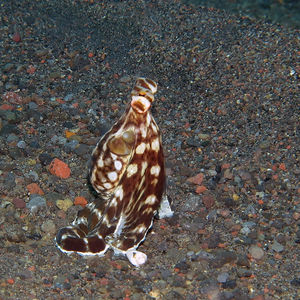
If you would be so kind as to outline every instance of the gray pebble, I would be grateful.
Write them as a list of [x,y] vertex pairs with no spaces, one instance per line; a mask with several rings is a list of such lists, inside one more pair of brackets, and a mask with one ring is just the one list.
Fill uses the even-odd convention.
[[12,189],[16,186],[15,180],[15,176],[12,172],[8,172],[10,173],[7,173],[4,179],[4,186],[7,190],[11,190]]
[[31,210],[32,210],[37,207],[41,207],[45,206],[46,208],[46,199],[44,197],[36,195],[32,195],[30,196],[30,200],[26,205],[26,207]]
[[18,136],[13,133],[10,133],[7,137],[6,142],[7,140],[7,143],[15,142],[20,138]]
[[64,147],[67,152],[71,152],[75,150],[79,143],[77,140],[72,140],[68,142],[67,142]]
[[245,210],[245,214],[248,215],[252,215],[256,214],[256,210],[252,204],[250,204],[250,206],[249,204]]
[[251,231],[249,227],[245,226],[246,227],[241,228],[240,232],[245,235],[248,235]]
[[28,105],[29,109],[30,109],[34,110],[38,108],[38,105],[34,102],[29,102]]
[[39,176],[36,171],[31,171],[29,172],[24,174],[25,177],[34,181],[34,182],[38,181],[39,177]]
[[57,140],[57,143],[61,145],[64,145],[66,143],[67,139],[65,137],[59,136]]
[[65,101],[69,101],[73,99],[74,95],[75,94],[69,93],[71,94],[67,94],[64,98]]
[[221,283],[222,283],[226,282],[229,277],[229,274],[226,272],[222,273],[217,276],[217,281]]
[[181,209],[185,212],[188,211],[197,211],[200,207],[202,203],[201,198],[197,195],[191,195],[187,197],[183,204]]
[[80,144],[74,151],[77,155],[81,156],[83,155],[91,152],[91,150],[90,146],[89,146],[85,144]]
[[184,252],[179,250],[175,248],[170,248],[167,252],[166,254],[168,258],[176,263],[182,260],[186,255]]
[[21,149],[25,149],[26,148],[26,144],[25,141],[21,141],[23,140],[19,141],[17,144],[17,147]]
[[242,229],[239,231],[243,234],[248,235],[251,231],[252,228],[256,226],[256,223],[251,221],[247,222],[246,221],[243,225]]
[[56,144],[58,140],[58,136],[56,135],[52,136],[52,138],[50,140],[50,141],[52,144]]
[[17,119],[17,117],[16,113],[8,110],[4,111],[1,112],[1,117],[5,120],[6,120],[10,123],[16,123]]
[[280,244],[280,243],[275,240],[271,247],[273,251],[278,252],[278,253],[283,251],[284,250],[284,246]]
[[258,260],[262,259],[264,255],[264,250],[259,247],[255,245],[251,245],[249,249],[249,252],[252,257],[257,260]]
[[16,125],[14,124],[7,124],[3,126],[0,132],[1,137],[2,136],[5,136],[11,133],[19,134],[20,132],[20,131]]
[[48,220],[44,222],[41,226],[41,230],[46,233],[54,234],[56,231],[56,227],[53,221],[52,220]]
[[14,68],[14,64],[12,63],[8,63],[4,65],[2,69],[4,72],[9,72]]
[[213,169],[211,169],[207,171],[208,175],[212,177],[217,175],[217,172]]
[[237,274],[240,278],[245,277],[250,277],[252,275],[252,271],[247,269],[241,268],[237,268]]

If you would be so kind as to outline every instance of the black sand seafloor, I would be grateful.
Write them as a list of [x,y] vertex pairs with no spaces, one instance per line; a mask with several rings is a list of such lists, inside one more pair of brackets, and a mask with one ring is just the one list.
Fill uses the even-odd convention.
[[[300,299],[300,203],[299,50],[299,30],[278,25],[273,25],[209,8],[201,8],[175,1],[21,1],[2,1],[0,5],[0,275],[0,299],[182,299],[247,300]],[[72,222],[83,203],[93,201],[96,196],[88,186],[87,175],[91,152],[99,138],[122,114],[135,81],[140,76],[151,78],[159,84],[152,112],[162,134],[166,160],[167,190],[174,214],[172,218],[155,220],[151,231],[139,249],[148,255],[148,261],[141,268],[135,268],[125,258],[115,256],[109,250],[104,257],[83,258],[77,255],[68,256],[57,249],[53,241],[58,229]],[[55,169],[54,160],[64,162],[63,169]]]

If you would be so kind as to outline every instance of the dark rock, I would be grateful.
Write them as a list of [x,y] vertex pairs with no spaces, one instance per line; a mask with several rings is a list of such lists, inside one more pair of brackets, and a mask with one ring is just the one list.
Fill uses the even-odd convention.
[[214,249],[218,247],[219,243],[221,243],[221,239],[219,234],[216,233],[214,234],[204,241],[208,244],[208,248],[210,249]]
[[190,268],[189,264],[187,264],[187,263],[183,261],[178,263],[175,265],[175,268],[178,268],[181,272],[185,273],[182,271],[188,271]]
[[5,189],[9,190],[13,189],[16,185],[15,181],[15,177],[14,173],[10,172],[6,174],[4,178],[4,185]]
[[252,271],[247,269],[239,268],[237,268],[237,275],[240,277],[251,277],[252,275]]
[[247,256],[245,255],[239,255],[237,261],[237,265],[239,266],[246,267],[250,268],[250,262]]
[[223,199],[225,206],[229,208],[234,207],[237,205],[236,201],[235,201],[231,198],[226,198],[224,199]]
[[21,157],[27,156],[26,155],[26,154],[23,149],[21,149],[17,147],[13,147],[9,149],[9,156],[13,159],[17,160]]
[[2,136],[6,136],[10,134],[11,133],[15,133],[13,134],[19,135],[20,133],[20,131],[16,125],[17,124],[8,124],[4,125],[1,129],[0,134]]
[[171,275],[172,277],[172,273],[171,271],[167,269],[163,269],[162,271],[161,269],[161,278],[166,281]]
[[2,119],[7,121],[8,122],[12,124],[15,124],[17,120],[17,116],[15,112],[8,110],[0,110],[0,115]]
[[89,146],[85,144],[81,144],[77,147],[76,147],[74,151],[77,155],[82,156],[86,154],[91,152],[91,150],[90,146]]
[[195,147],[201,147],[201,142],[193,138],[188,138],[186,141],[186,143],[188,146]]
[[65,121],[63,124],[64,127],[70,129],[76,126],[71,122],[69,121]]
[[237,258],[236,254],[233,252],[225,250],[218,250],[214,253],[215,257],[210,261],[210,265],[214,267],[215,268],[219,268],[228,263],[233,263]]
[[43,116],[39,111],[32,109],[30,110],[28,110],[28,117],[31,121],[35,121],[34,122],[39,124],[42,119],[43,121]]
[[291,285],[296,287],[299,288],[300,286],[300,278],[294,278],[290,283]]
[[184,299],[183,295],[182,295],[175,291],[171,291],[166,294],[164,299],[168,300],[172,300],[176,299],[177,300]]
[[234,280],[229,280],[223,283],[222,284],[222,288],[227,289],[232,289],[236,287],[237,285],[236,280],[232,279]]
[[51,162],[53,158],[53,157],[46,153],[43,153],[39,155],[39,159],[42,165],[45,166],[49,165]]
[[280,219],[275,219],[275,220],[271,222],[271,226],[276,228],[277,229],[282,229],[284,225],[284,221]]
[[30,147],[35,149],[39,149],[40,147],[40,145],[38,141],[31,141],[29,144]]

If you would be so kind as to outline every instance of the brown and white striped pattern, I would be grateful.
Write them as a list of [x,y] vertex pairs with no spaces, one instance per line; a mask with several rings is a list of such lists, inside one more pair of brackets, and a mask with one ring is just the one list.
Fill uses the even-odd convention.
[[74,222],[70,226],[60,229],[56,238],[57,245],[64,252],[76,252],[83,255],[103,255],[108,248],[113,248],[116,253],[127,254],[135,250],[144,239],[153,222],[153,218],[159,207],[165,187],[165,176],[164,157],[159,129],[150,112],[151,105],[154,99],[154,93],[158,90],[155,82],[149,79],[139,78],[131,93],[131,102],[122,116],[103,137],[97,145],[92,154],[92,165],[90,171],[90,181],[95,190],[99,193],[100,199],[86,206],[78,215]]

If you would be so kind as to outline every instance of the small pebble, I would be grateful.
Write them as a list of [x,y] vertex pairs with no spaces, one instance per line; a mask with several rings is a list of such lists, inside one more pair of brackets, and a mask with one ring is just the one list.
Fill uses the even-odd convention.
[[38,108],[38,105],[34,102],[32,101],[28,103],[28,107],[30,110],[34,110]]
[[68,165],[64,162],[56,158],[54,158],[49,167],[49,169],[50,173],[60,178],[65,179],[69,177],[70,177],[71,171]]
[[221,283],[222,283],[226,282],[229,277],[229,275],[226,271],[225,273],[222,273],[217,276],[217,281]]
[[15,142],[20,138],[18,136],[13,133],[12,133],[8,135],[6,140],[7,142],[8,143]]
[[15,177],[14,173],[10,172],[6,174],[4,178],[4,186],[7,190],[11,190],[12,189],[16,186]]
[[46,199],[44,197],[35,195],[31,195],[30,197],[30,201],[26,204],[26,207],[31,210],[32,210],[38,207],[45,207],[47,206],[46,201]]
[[52,220],[48,220],[44,222],[41,226],[41,230],[46,233],[55,234],[56,232],[56,227],[53,221]]
[[37,172],[35,171],[31,171],[29,172],[24,174],[25,177],[35,182],[37,182],[39,180],[39,176]]
[[67,94],[64,98],[64,101],[68,101],[67,102],[72,100],[74,96],[74,94],[70,93],[71,94]]
[[264,254],[264,253],[263,249],[255,245],[251,245],[249,249],[249,253],[254,259],[259,260],[263,258]]
[[15,206],[17,208],[25,208],[26,206],[26,204],[24,200],[20,198],[14,198],[12,202]]
[[19,32],[15,32],[12,37],[13,41],[17,43],[21,42],[21,36]]
[[67,211],[72,205],[73,207],[73,203],[70,199],[66,198],[68,199],[61,200],[57,200],[56,202],[56,206],[60,209],[64,211]]
[[32,194],[44,195],[44,193],[42,189],[35,183],[32,183],[26,186],[26,187],[29,193]]
[[25,149],[26,148],[26,144],[25,141],[20,141],[17,143],[17,147],[21,149]]
[[49,165],[51,162],[53,158],[48,154],[47,153],[43,153],[39,155],[39,159],[42,165],[45,166]]
[[284,246],[280,244],[280,243],[275,240],[272,245],[271,247],[273,251],[277,252],[278,253],[282,252],[284,250]]

